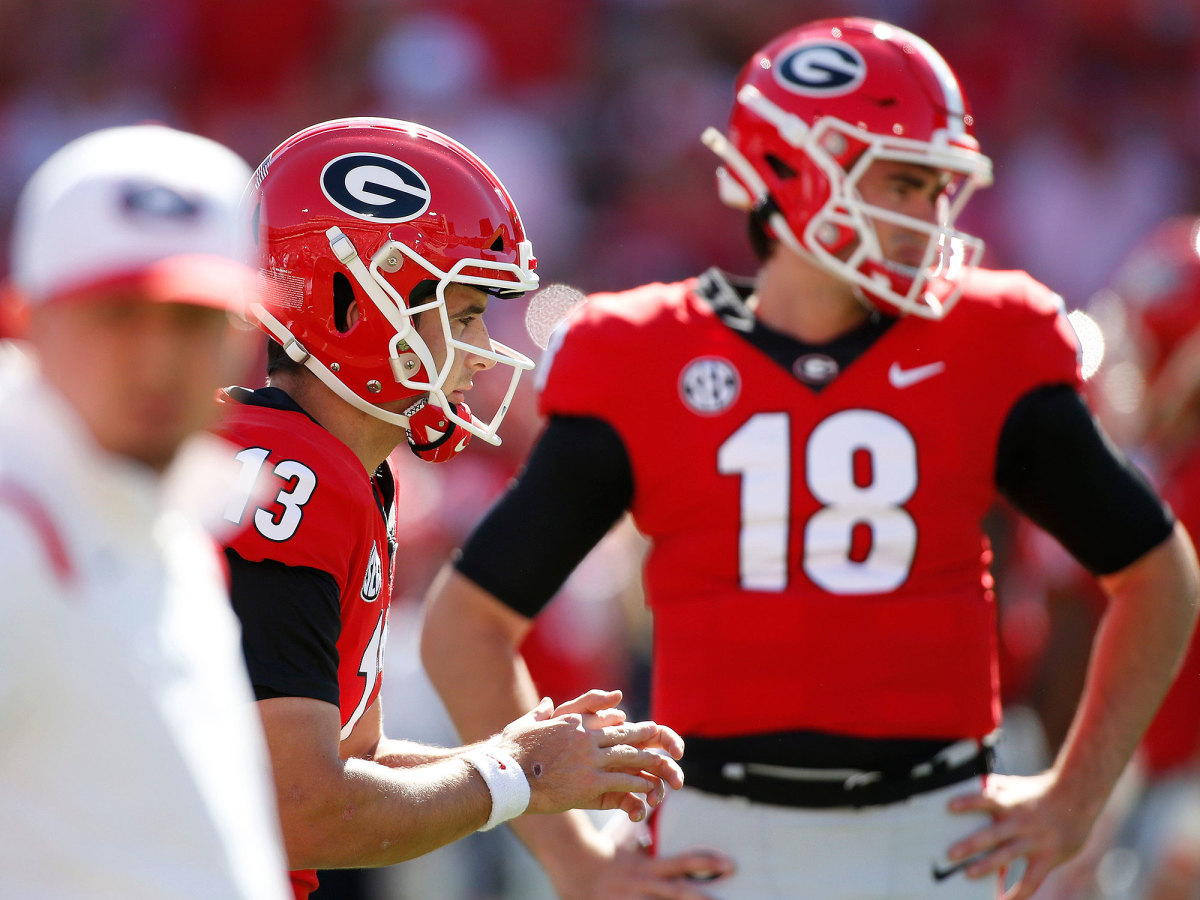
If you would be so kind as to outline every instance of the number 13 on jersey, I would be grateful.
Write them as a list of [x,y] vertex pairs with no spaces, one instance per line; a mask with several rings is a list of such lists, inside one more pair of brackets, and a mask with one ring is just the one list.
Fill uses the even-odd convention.
[[837,595],[891,592],[908,578],[916,548],[917,524],[904,506],[916,491],[918,475],[915,443],[909,431],[895,419],[877,411],[857,409],[838,412],[816,425],[803,448],[803,479],[808,491],[821,506],[805,523],[794,521],[791,508],[793,452],[790,417],[786,412],[757,413],[749,418],[718,449],[717,464],[720,474],[740,476],[739,578],[743,590],[780,591],[787,587],[789,539],[793,528],[804,528],[800,563],[806,575],[819,587]]

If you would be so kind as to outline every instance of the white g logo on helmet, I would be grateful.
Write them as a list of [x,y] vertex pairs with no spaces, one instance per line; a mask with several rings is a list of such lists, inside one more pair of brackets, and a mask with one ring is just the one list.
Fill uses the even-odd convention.
[[806,43],[790,48],[778,57],[773,68],[776,80],[787,90],[806,96],[838,96],[854,91],[864,82],[867,71],[865,60],[855,48],[845,43],[827,40]]

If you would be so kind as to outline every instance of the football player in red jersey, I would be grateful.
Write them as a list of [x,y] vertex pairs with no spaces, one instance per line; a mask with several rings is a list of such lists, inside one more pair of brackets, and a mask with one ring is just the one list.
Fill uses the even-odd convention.
[[[1002,869],[1024,863],[1008,900],[1028,898],[1051,869],[1080,846],[1175,672],[1195,620],[1198,578],[1193,548],[1168,508],[1098,430],[1081,396],[1076,340],[1058,297],[1024,273],[979,270],[980,242],[954,225],[972,191],[991,182],[991,162],[979,150],[968,105],[949,65],[921,38],[882,22],[854,17],[809,23],[772,40],[742,69],[727,135],[709,129],[703,139],[721,158],[722,198],[747,212],[761,267],[752,283],[712,270],[684,282],[591,296],[557,332],[543,366],[540,404],[549,421],[522,475],[487,516],[431,592],[422,643],[427,668],[465,737],[485,734],[533,697],[514,647],[572,567],[626,510],[651,542],[643,579],[654,618],[652,714],[685,736],[685,785],[653,817],[657,861],[620,849],[577,817],[522,821],[515,827],[548,868],[562,897],[837,898],[995,898]],[[1028,778],[991,775],[989,746],[999,722],[994,603],[982,517],[1000,494],[1046,528],[1102,579],[1110,604],[1070,736],[1050,771]],[[700,888],[679,874],[699,846],[723,850],[737,871]]]
[[[509,194],[481,160],[447,136],[419,125],[387,119],[344,119],[309,127],[283,142],[259,167],[248,195],[267,295],[250,316],[271,338],[266,389],[228,388],[223,435],[239,448],[240,492],[225,513],[241,530],[227,547],[233,603],[242,621],[244,650],[269,744],[295,896],[306,897],[317,885],[315,869],[385,865],[412,857],[525,812],[558,812],[572,807],[622,808],[637,820],[680,780],[678,735],[649,722],[625,722],[618,692],[592,691],[555,709],[549,700],[536,701],[489,739],[465,748],[435,749],[384,737],[379,699],[397,530],[404,527],[404,499],[397,496],[388,456],[405,438],[419,458],[450,460],[475,436],[493,443],[521,372],[533,366],[526,357],[490,340],[482,316],[492,297],[518,296],[537,284],[531,246]],[[487,421],[474,416],[464,401],[475,376],[500,365],[510,370],[509,390]]]

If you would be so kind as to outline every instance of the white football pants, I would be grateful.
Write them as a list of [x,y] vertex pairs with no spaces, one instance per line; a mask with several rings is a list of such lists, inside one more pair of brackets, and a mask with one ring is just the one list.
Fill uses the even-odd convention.
[[890,805],[855,809],[802,809],[754,803],[743,798],[718,796],[686,788],[671,794],[656,813],[655,842],[657,855],[666,856],[699,847],[716,849],[734,860],[738,871],[729,878],[699,886],[715,900],[996,900],[1000,893],[999,878],[968,879],[961,870],[937,879],[936,873],[951,868],[944,855],[952,844],[989,823],[989,816],[978,814],[951,814],[945,809],[949,798],[981,788],[983,778],[974,778]]

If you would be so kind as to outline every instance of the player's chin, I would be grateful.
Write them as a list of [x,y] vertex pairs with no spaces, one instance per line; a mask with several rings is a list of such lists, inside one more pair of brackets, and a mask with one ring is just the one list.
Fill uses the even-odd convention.
[[187,416],[179,408],[155,407],[147,408],[129,407],[107,424],[105,429],[111,437],[109,449],[138,459],[144,453],[152,457],[170,456],[190,435],[204,428],[210,421],[208,414]]
[[160,430],[151,432],[145,431],[126,435],[123,440],[119,440],[105,448],[119,455],[139,461],[153,469],[163,471],[170,465],[185,440],[192,434],[192,430],[183,430],[166,433]]

